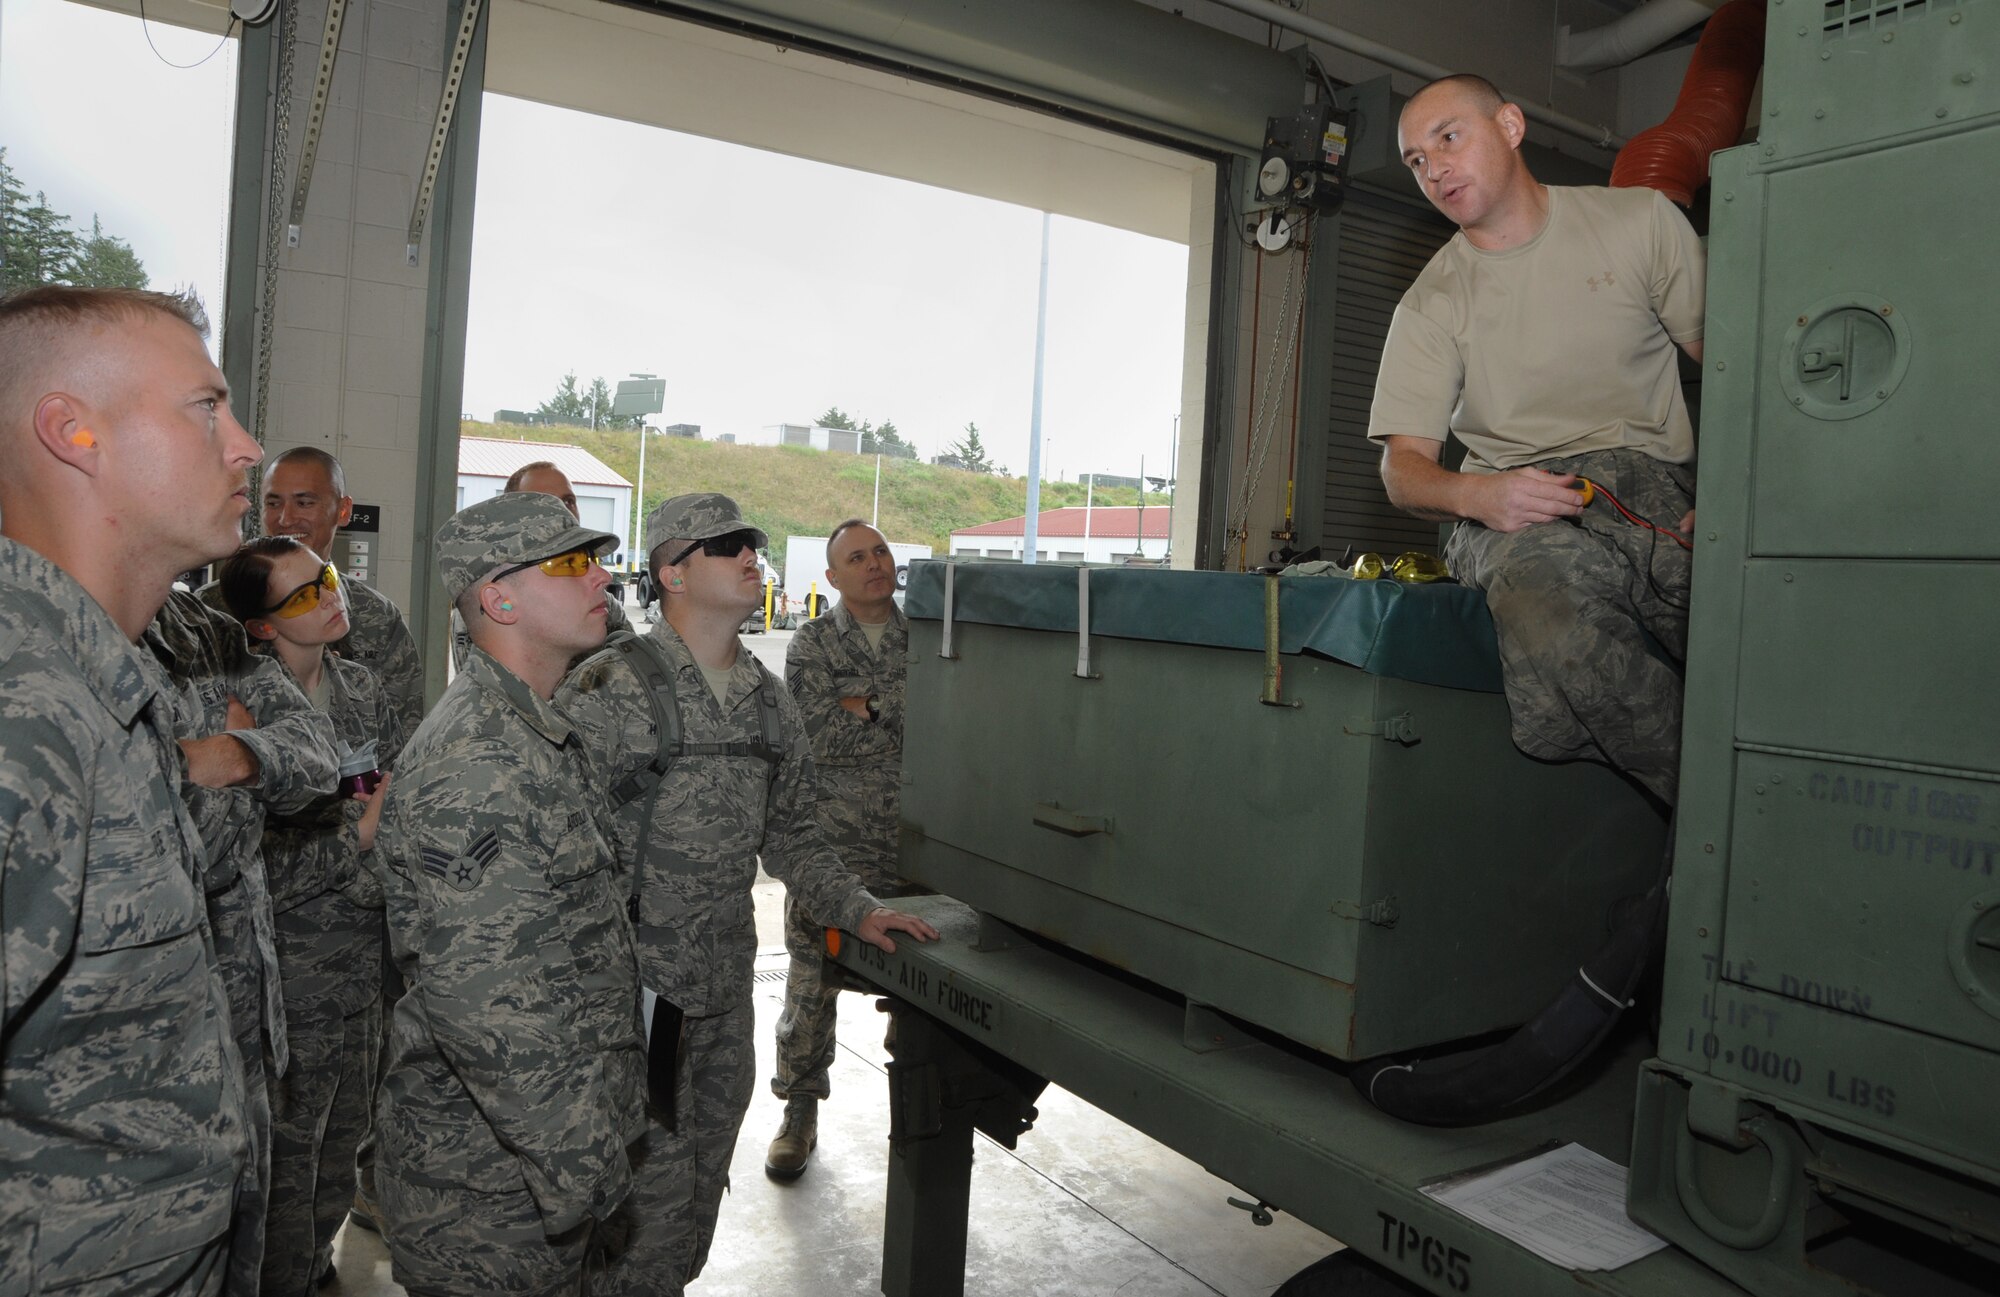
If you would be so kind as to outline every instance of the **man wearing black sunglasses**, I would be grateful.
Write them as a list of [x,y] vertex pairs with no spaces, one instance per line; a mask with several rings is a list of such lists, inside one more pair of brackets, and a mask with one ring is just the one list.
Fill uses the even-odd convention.
[[582,734],[619,806],[611,823],[621,861],[636,861],[634,900],[640,981],[651,994],[648,1090],[652,1120],[635,1162],[633,1194],[610,1231],[611,1267],[591,1292],[670,1297],[699,1275],[708,1252],[733,1148],[754,1087],[752,968],[756,942],[750,897],[759,862],[813,913],[890,952],[895,931],[928,941],[938,935],[924,920],[883,907],[828,847],[816,823],[813,756],[798,709],[785,689],[740,643],[737,628],[763,595],[756,550],[766,541],[726,495],[699,493],[667,499],[645,522],[648,562],[665,614],[648,635],[617,642],[587,660],[565,683],[556,700]]

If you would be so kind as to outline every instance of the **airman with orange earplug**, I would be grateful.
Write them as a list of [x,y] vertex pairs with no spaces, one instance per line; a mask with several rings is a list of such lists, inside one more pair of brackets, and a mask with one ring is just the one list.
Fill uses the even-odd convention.
[[[127,1292],[222,1292],[240,1236],[236,1205],[258,1183],[259,1115],[246,1090],[251,1068],[231,1038],[235,1018],[204,895],[208,853],[183,798],[182,710],[141,638],[169,599],[177,576],[234,550],[247,506],[246,473],[262,450],[230,413],[228,381],[206,350],[206,317],[192,296],[43,284],[0,296],[0,701],[0,870],[5,1022],[0,1051],[0,1288],[112,1287]],[[97,443],[88,422],[116,411],[120,455],[77,460]]]

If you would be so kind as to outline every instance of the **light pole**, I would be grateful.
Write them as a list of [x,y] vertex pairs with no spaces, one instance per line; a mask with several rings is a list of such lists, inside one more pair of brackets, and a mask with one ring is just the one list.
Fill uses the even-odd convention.
[[646,446],[645,415],[662,413],[664,406],[664,381],[654,374],[634,372],[630,379],[619,383],[614,398],[612,412],[616,417],[634,417],[638,428],[639,448],[637,476],[632,524],[627,546],[628,563],[638,558],[637,549],[643,542],[644,489]]

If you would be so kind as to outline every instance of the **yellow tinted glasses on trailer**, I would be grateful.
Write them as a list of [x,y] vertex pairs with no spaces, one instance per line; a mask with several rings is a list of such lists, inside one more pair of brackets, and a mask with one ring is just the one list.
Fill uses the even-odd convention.
[[328,562],[314,579],[294,589],[269,610],[275,617],[286,619],[296,618],[319,607],[323,591],[330,592],[337,591],[340,586],[339,576],[334,566]]

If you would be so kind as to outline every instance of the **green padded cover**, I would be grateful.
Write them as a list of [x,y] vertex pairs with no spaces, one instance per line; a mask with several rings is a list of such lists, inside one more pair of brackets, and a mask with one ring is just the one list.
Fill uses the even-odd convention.
[[[1453,583],[1406,585],[1387,579],[1369,581],[1324,577],[1280,577],[1280,648],[1286,654],[1312,653],[1379,675],[1449,688],[1501,693],[1502,683],[1494,633],[1483,596]],[[1256,574],[1133,568],[1092,568],[1090,574],[1091,633],[1109,637],[1263,651],[1265,577]],[[911,564],[905,608],[912,619],[943,619],[945,567],[954,566],[954,621],[1056,631],[1077,631],[1079,566],[1069,564],[955,563],[932,559]]]

